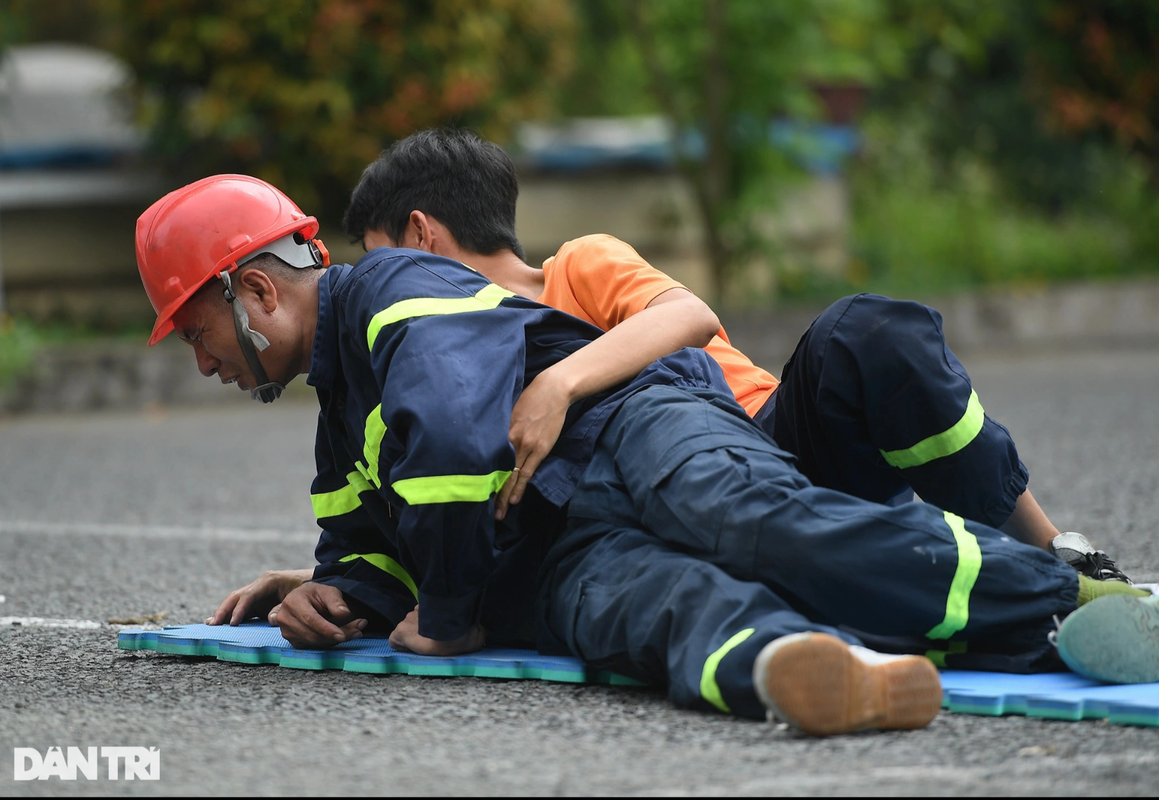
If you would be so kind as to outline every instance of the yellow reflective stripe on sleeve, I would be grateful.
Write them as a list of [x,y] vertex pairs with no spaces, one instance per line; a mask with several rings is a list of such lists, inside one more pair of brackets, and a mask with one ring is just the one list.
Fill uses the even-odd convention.
[[946,639],[966,627],[969,619],[969,599],[981,568],[982,556],[976,537],[967,531],[962,518],[949,512],[944,512],[944,516],[954,535],[957,544],[958,561],[946,603],[946,612],[944,620],[925,635],[931,639]]
[[967,652],[967,642],[947,642],[947,650],[930,650],[925,653],[926,658],[930,660],[937,668],[944,669],[947,667],[946,660],[946,656],[952,654],[961,654]]
[[417,603],[418,597],[417,586],[409,574],[397,561],[382,553],[368,553],[366,554],[351,554],[340,559],[341,562],[349,562],[357,559],[361,559],[398,579],[407,586]]
[[936,459],[951,455],[966,447],[981,431],[984,421],[984,410],[976,393],[972,390],[965,413],[959,421],[948,430],[925,439],[910,448],[891,451],[881,451],[886,461],[893,466],[902,469],[920,466]]
[[311,495],[311,503],[317,519],[340,516],[361,507],[361,501],[358,495],[364,491],[370,491],[372,487],[358,471],[347,474],[347,486],[334,491]]
[[716,680],[716,671],[720,662],[728,652],[747,639],[756,631],[752,627],[741,631],[733,636],[720,648],[709,656],[704,665],[700,685],[700,691],[703,698],[724,713],[731,713],[730,709],[723,698]]
[[378,473],[379,456],[382,440],[386,432],[387,427],[381,416],[381,404],[378,404],[366,419],[364,433],[364,451],[367,467],[367,477],[376,487],[381,488],[381,479]]
[[485,475],[444,475],[403,479],[392,484],[392,488],[409,504],[418,505],[457,502],[483,502],[500,489],[509,475],[511,471],[498,471]]
[[495,308],[505,298],[515,294],[495,284],[489,284],[473,296],[453,298],[413,298],[397,302],[374,315],[368,327],[368,345],[372,350],[378,334],[382,328],[405,319],[426,316],[455,314]]

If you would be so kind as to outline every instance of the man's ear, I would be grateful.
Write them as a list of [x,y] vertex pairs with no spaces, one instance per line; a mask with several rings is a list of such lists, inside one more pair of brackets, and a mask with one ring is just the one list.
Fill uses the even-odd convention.
[[433,254],[455,259],[462,260],[463,256],[462,248],[446,225],[436,218],[414,209],[408,219],[407,232],[403,236],[412,236],[403,246],[425,251]]
[[268,273],[258,268],[252,268],[242,272],[239,279],[241,286],[253,293],[261,306],[267,313],[271,313],[278,308],[278,294],[276,286]]
[[407,227],[404,233],[402,246],[434,253],[437,236],[430,219],[425,213],[418,210],[412,210],[409,215]]

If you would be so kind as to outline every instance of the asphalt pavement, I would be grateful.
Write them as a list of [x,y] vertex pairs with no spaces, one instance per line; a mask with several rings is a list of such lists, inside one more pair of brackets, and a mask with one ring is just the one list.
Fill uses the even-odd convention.
[[[136,411],[13,417],[0,425],[0,795],[560,795],[1154,795],[1159,784],[1159,729],[1010,717],[988,718],[942,712],[927,729],[911,732],[872,732],[817,740],[774,725],[675,709],[658,690],[464,678],[449,679],[303,671],[116,650],[117,620],[166,613],[165,624],[201,622],[225,594],[268,568],[311,565],[315,527],[308,498],[316,407],[295,398],[264,408],[239,395],[235,400],[204,408],[151,407]],[[1159,348],[1009,354],[979,352],[964,358],[986,410],[1010,428],[1030,469],[1034,494],[1060,528],[1084,531],[1139,581],[1159,581],[1159,410]],[[159,747],[160,780],[15,781],[7,765],[13,749],[53,747]]]

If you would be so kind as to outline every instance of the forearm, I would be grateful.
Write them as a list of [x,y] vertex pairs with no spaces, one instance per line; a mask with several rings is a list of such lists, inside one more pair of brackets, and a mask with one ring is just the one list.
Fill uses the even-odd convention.
[[1018,498],[1014,512],[1000,528],[1003,532],[1024,543],[1050,551],[1050,541],[1059,534],[1058,529],[1051,523],[1028,489]]
[[643,310],[623,321],[595,340],[543,372],[539,378],[555,384],[565,395],[567,402],[572,403],[632,378],[655,360],[685,347],[702,347],[708,344],[719,329],[719,320],[703,302],[686,292],[681,292],[682,296],[670,301],[662,301],[663,296]]

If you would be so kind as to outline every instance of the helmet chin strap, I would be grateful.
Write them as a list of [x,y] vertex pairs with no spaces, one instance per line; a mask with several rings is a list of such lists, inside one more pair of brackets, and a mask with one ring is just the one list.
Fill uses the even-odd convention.
[[257,351],[267,349],[270,343],[264,335],[250,328],[248,314],[242,303],[237,298],[232,289],[231,277],[228,271],[223,271],[217,276],[225,283],[224,295],[232,309],[236,335],[245,358],[258,384],[251,392],[251,397],[264,403],[271,403],[280,396],[285,387],[278,382],[270,381],[258,357]]

